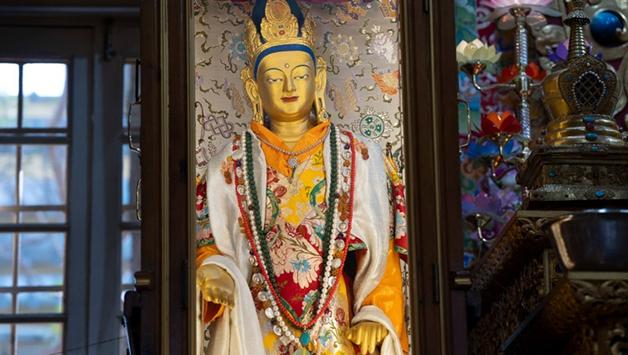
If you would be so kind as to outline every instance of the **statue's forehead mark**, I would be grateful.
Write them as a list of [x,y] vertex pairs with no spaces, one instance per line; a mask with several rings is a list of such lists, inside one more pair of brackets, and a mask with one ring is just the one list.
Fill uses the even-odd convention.
[[290,64],[289,63],[285,63],[284,65],[284,69],[285,67],[286,69],[290,67]]

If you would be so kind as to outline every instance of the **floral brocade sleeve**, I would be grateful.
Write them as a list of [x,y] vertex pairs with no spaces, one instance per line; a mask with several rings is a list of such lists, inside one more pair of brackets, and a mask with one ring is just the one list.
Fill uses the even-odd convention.
[[196,196],[195,205],[196,215],[195,236],[197,249],[209,246],[215,246],[215,241],[212,235],[207,202],[207,183],[205,175],[196,175]]
[[389,180],[389,197],[391,205],[391,213],[392,217],[391,234],[394,244],[394,250],[398,253],[400,258],[406,263],[408,259],[408,242],[406,218],[406,210],[405,185],[401,174],[397,165],[392,157],[387,154],[384,159]]

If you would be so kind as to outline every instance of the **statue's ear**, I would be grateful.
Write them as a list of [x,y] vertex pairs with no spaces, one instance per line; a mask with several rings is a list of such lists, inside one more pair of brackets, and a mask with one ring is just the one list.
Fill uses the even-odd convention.
[[316,75],[315,79],[316,89],[316,96],[320,98],[324,98],[326,88],[327,80],[327,68],[325,60],[321,57],[318,57],[316,65]]
[[263,111],[261,99],[258,86],[256,82],[253,78],[251,69],[247,66],[242,70],[241,74],[241,78],[244,84],[245,90],[253,111],[253,120],[259,122],[263,122]]
[[256,102],[259,101],[259,92],[257,84],[253,78],[251,69],[247,66],[241,71],[241,78],[243,82],[246,93],[252,105],[255,105]]

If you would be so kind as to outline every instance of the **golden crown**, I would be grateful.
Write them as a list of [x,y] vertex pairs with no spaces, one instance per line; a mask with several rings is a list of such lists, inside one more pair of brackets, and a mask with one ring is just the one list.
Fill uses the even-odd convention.
[[257,25],[254,16],[246,21],[246,29],[245,44],[247,51],[250,66],[256,66],[256,62],[260,54],[270,48],[282,45],[302,45],[312,49],[314,48],[313,23],[308,17],[303,18],[297,5],[293,2],[293,6],[300,12],[296,14],[302,18],[303,23],[300,27],[299,20],[293,12],[293,7],[285,0],[267,0],[265,3],[264,15]]

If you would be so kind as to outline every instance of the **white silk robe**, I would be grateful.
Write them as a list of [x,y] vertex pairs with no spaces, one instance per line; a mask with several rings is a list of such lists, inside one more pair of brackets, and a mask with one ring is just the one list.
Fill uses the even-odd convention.
[[[235,306],[210,324],[212,337],[207,348],[203,351],[202,336],[205,330],[198,317],[198,354],[213,355],[223,354],[240,355],[265,355],[261,329],[256,318],[253,322],[251,317],[257,317],[257,312],[248,284],[251,274],[251,266],[249,262],[250,249],[248,239],[242,231],[238,221],[240,214],[234,186],[225,181],[221,168],[222,163],[232,154],[232,144],[230,143],[209,160],[207,172],[207,199],[210,227],[217,247],[222,255],[210,256],[201,261],[200,265],[214,264],[226,270],[235,282]],[[364,301],[380,282],[384,274],[391,230],[390,205],[387,188],[387,177],[382,153],[377,145],[365,139],[360,139],[370,152],[369,159],[364,160],[356,150],[354,159],[355,169],[352,234],[359,236],[366,245],[367,251],[359,261],[353,285],[353,313],[352,324],[362,321],[372,321],[382,325],[388,329],[388,334],[381,346],[381,353],[388,355],[403,355],[401,344],[392,322],[381,309],[372,305],[363,305]],[[266,187],[266,161],[258,139],[252,131],[253,141],[253,151],[256,186]],[[324,163],[327,177],[331,174],[329,134],[324,143]],[[259,188],[257,192],[261,211],[266,205],[266,188]],[[199,301],[197,309],[200,315],[201,305]]]

